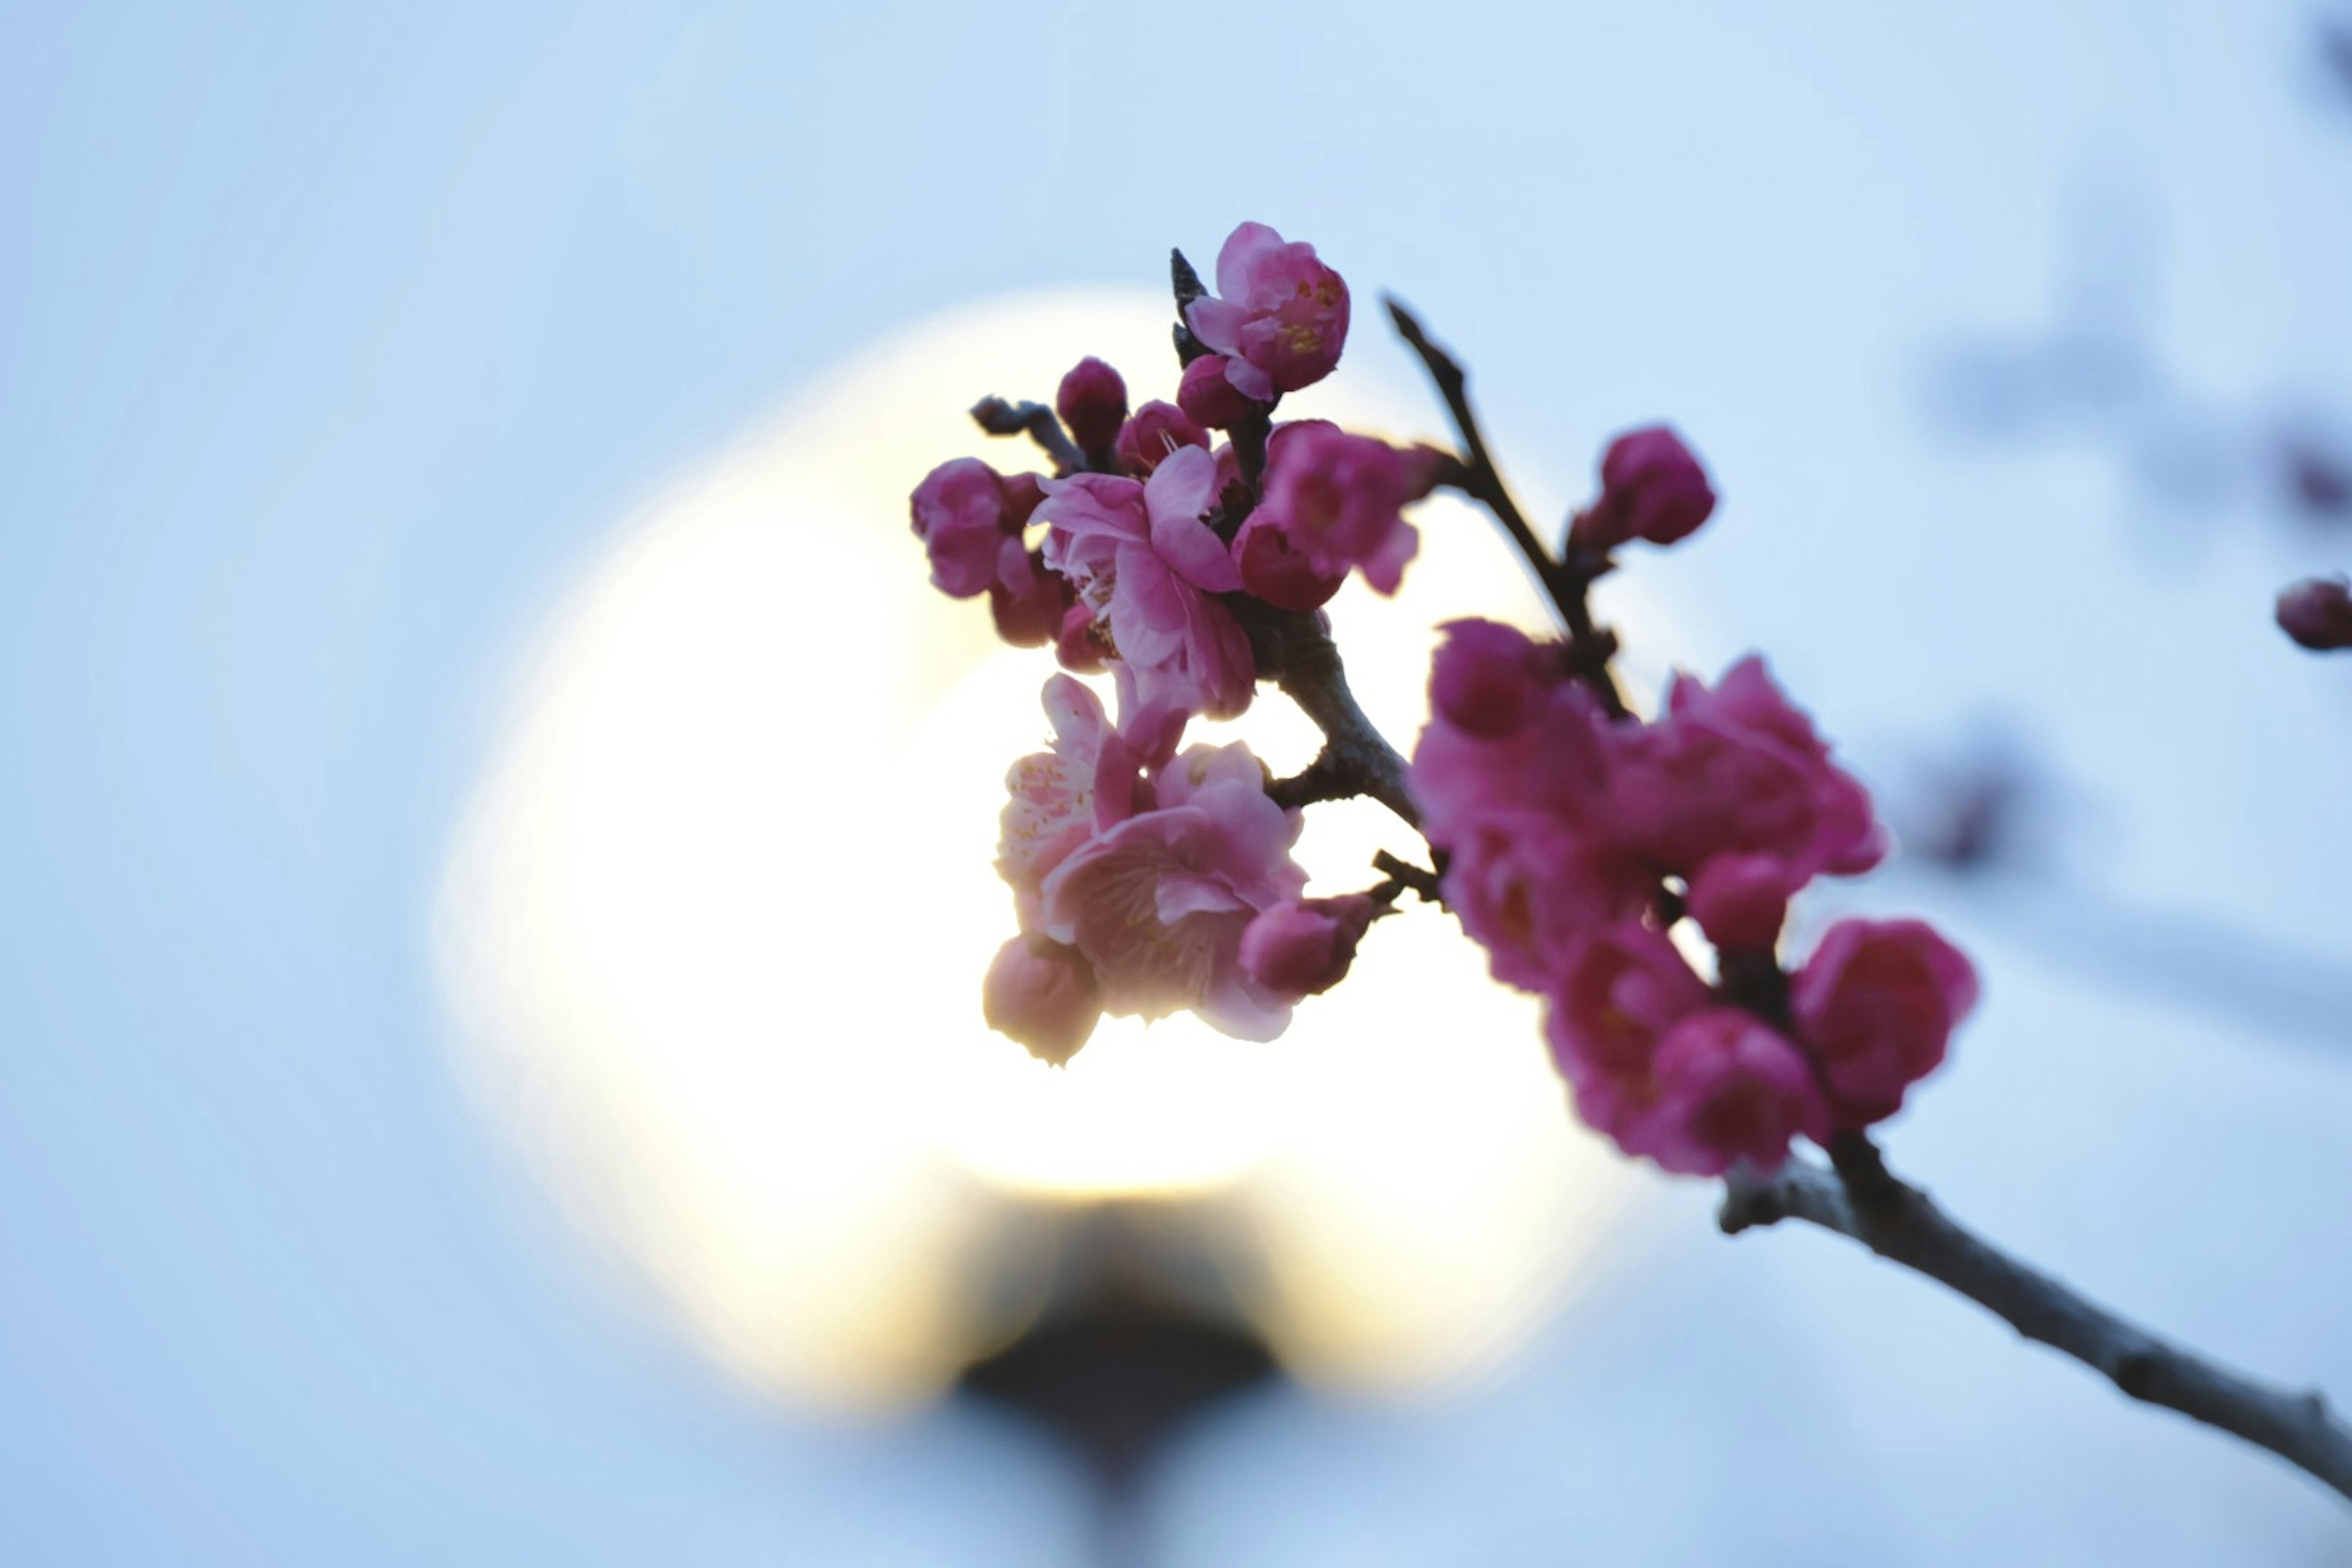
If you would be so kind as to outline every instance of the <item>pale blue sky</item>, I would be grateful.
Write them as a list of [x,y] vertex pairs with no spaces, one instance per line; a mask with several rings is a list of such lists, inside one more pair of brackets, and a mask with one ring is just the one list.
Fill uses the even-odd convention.
[[[2153,278],[2147,331],[2170,369],[2220,408],[2352,407],[2352,115],[2323,100],[2305,6],[2126,5],[0,7],[0,1513],[28,1561],[1045,1561],[1067,1548],[1069,1479],[1049,1457],[971,1416],[847,1436],[760,1414],[576,1290],[492,1179],[498,1153],[448,1082],[424,910],[456,811],[481,759],[496,693],[556,591],[634,500],[884,331],[938,309],[1012,289],[1156,278],[1171,243],[1204,258],[1242,217],[1313,239],[1369,300],[1386,288],[1472,362],[1503,451],[1571,477],[1624,424],[1671,416],[1706,452],[1730,499],[1705,544],[1641,568],[1714,657],[1758,644],[1869,768],[1966,721],[2007,715],[2092,804],[2072,873],[2120,900],[2211,914],[2352,960],[2352,670],[2298,655],[2267,624],[2284,578],[2330,563],[2313,539],[2247,514],[2164,555],[2115,463],[1958,447],[1924,416],[1921,387],[1938,349],[1975,333],[2031,333],[2056,310],[2085,203],[2119,198],[2145,218]],[[1980,1074],[1958,1073],[1897,1140],[2053,1259],[2284,1374],[2326,1373],[2351,1394],[2352,1069],[2133,1006],[2037,962],[1980,910],[1954,906],[1988,965]],[[1610,1451],[1608,1430],[1561,1417],[1581,1397],[1609,1404],[1660,1474],[1654,1376],[1599,1394],[1566,1329],[1525,1388],[1470,1398],[1466,1413],[1354,1423],[1303,1405],[1262,1409],[1169,1494],[1185,1562],[1331,1561],[1332,1511],[1316,1512],[1339,1459],[1368,1444],[1397,1562],[1448,1557],[1449,1522],[1475,1512],[1493,1542],[1480,1561],[1573,1546],[1581,1519],[1622,1555],[1641,1521],[1558,1511],[1538,1464],[1516,1511],[1479,1489],[1502,1453]],[[1801,1466],[1743,1492],[1733,1442],[1888,1451],[1877,1397],[1937,1343],[1864,1347],[1827,1291],[1840,1264],[1791,1237],[1725,1249],[1694,1194],[1655,1287],[1660,1313],[1750,1289],[1813,1373],[1797,1385],[1694,1369],[1663,1406],[1714,1436],[1657,1496],[1683,1500],[1656,1562],[1711,1562],[1759,1514],[1849,1497]],[[2038,1448],[2028,1522],[2064,1518],[2085,1550],[2341,1552],[2347,1539],[2294,1486],[2013,1356],[2005,1416],[2110,1444],[2152,1469]],[[1935,1500],[1893,1478],[1839,1550],[1922,1562],[1969,1560]],[[1995,1489],[2011,1428],[1924,1401],[1916,1431]],[[2208,1533],[2134,1534],[2118,1498],[2159,1473]],[[1402,380],[1369,309],[1349,368]],[[1834,1300],[1917,1298],[1856,1271]]]

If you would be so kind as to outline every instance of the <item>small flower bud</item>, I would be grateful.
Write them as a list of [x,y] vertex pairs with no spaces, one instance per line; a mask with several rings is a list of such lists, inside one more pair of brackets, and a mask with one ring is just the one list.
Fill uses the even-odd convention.
[[1733,853],[1711,857],[1690,879],[1686,904],[1690,913],[1713,944],[1724,950],[1769,952],[1777,942],[1794,886],[1790,868],[1780,859],[1770,855]]
[[1593,506],[1575,518],[1571,538],[1577,547],[1595,552],[1605,552],[1637,537],[1660,545],[1673,544],[1693,532],[1709,518],[1717,500],[1703,468],[1679,437],[1668,426],[1655,426],[1627,432],[1611,443],[1601,463],[1601,495]]
[[2324,651],[2352,647],[2352,584],[2341,575],[2332,578],[2309,578],[2293,584],[2278,596],[2275,614],[2278,625],[2294,642],[2310,650]]
[[1145,403],[1118,430],[1115,444],[1117,459],[1127,472],[1137,477],[1148,477],[1169,454],[1185,445],[1209,448],[1211,442],[1207,431],[1175,405],[1156,400]]
[[936,467],[909,497],[912,530],[928,550],[934,585],[955,598],[970,598],[983,593],[995,579],[1003,536],[1005,493],[1003,480],[986,464],[975,458],[959,458]]
[[1557,646],[1538,643],[1515,628],[1485,620],[1466,619],[1448,623],[1443,629],[1447,635],[1433,658],[1430,689],[1433,715],[1465,733],[1486,741],[1499,741],[1519,731],[1535,716],[1559,679]]
[[1014,937],[1001,948],[983,982],[982,1008],[988,1026],[1022,1044],[1032,1056],[1057,1066],[1066,1063],[1088,1039],[1102,1013],[1098,985],[1091,964],[1078,950],[1032,933]]
[[1379,908],[1368,895],[1357,894],[1332,899],[1283,900],[1257,913],[1242,933],[1239,954],[1244,972],[1254,984],[1283,996],[1296,997],[1325,992],[1346,977],[1358,945]]
[[1031,551],[1024,558],[1025,570],[1007,572],[989,590],[990,606],[998,633],[1007,644],[1019,647],[1040,647],[1056,641],[1066,616],[1074,604],[1074,592],[1067,579],[1043,565],[1042,552]]
[[1306,554],[1295,548],[1286,530],[1279,520],[1262,509],[1252,515],[1237,534],[1233,548],[1245,590],[1255,597],[1279,608],[1297,611],[1314,610],[1330,599],[1345,581],[1345,572],[1319,573]]
[[1088,356],[1066,374],[1058,387],[1055,409],[1080,448],[1090,456],[1109,452],[1128,415],[1127,389],[1118,372],[1100,359]]
[[1176,399],[1184,413],[1206,427],[1221,429],[1229,427],[1265,406],[1235,388],[1226,375],[1227,359],[1223,355],[1209,354],[1196,359],[1184,369]]

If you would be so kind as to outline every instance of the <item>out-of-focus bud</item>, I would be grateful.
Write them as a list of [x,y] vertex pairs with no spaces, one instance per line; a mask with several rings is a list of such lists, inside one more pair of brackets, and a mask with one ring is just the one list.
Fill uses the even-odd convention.
[[1362,937],[1379,908],[1369,895],[1356,894],[1329,899],[1285,900],[1258,912],[1243,932],[1238,952],[1244,972],[1253,984],[1283,996],[1294,998],[1325,992],[1345,977]]
[[1074,604],[1063,613],[1060,627],[1055,637],[1057,659],[1063,668],[1077,674],[1097,674],[1104,669],[1108,651],[1096,611],[1086,604]]
[[2278,626],[2297,644],[2315,652],[2352,648],[2352,585],[2341,575],[2334,578],[2309,578],[2293,584],[2278,596],[2275,613]]
[[1223,355],[1209,354],[1197,358],[1184,368],[1176,401],[1186,415],[1206,427],[1220,429],[1230,427],[1265,406],[1233,385],[1226,374],[1227,360]]
[[1447,635],[1433,658],[1430,693],[1433,715],[1466,734],[1486,741],[1502,740],[1520,731],[1544,705],[1549,689],[1559,682],[1561,667],[1557,645],[1539,644],[1515,628],[1474,617],[1448,623],[1442,628]]
[[1704,468],[1677,434],[1668,426],[1655,426],[1624,433],[1610,444],[1601,464],[1601,494],[1591,508],[1577,516],[1570,536],[1575,546],[1596,552],[1605,552],[1637,537],[1660,545],[1675,543],[1698,529],[1711,514],[1717,500]]
[[1769,952],[1777,942],[1793,888],[1790,868],[1784,860],[1771,855],[1734,853],[1717,856],[1706,861],[1690,879],[1686,903],[1689,911],[1713,944],[1728,951]]
[[1033,1057],[1057,1066],[1066,1063],[1088,1039],[1102,1014],[1099,989],[1092,966],[1078,950],[1033,933],[1014,937],[1000,949],[982,983],[983,1016],[990,1026],[1022,1044]]
[[1045,499],[1040,475],[1033,472],[1024,472],[1005,477],[1003,480],[1004,503],[1002,525],[1008,533],[1017,533],[1027,525],[1031,516]]
[[1138,477],[1148,477],[1166,457],[1185,445],[1208,448],[1212,444],[1207,431],[1178,406],[1157,399],[1142,405],[1118,432],[1115,444],[1117,460],[1128,472]]
[[1317,609],[1333,596],[1345,581],[1345,572],[1321,573],[1304,552],[1295,548],[1286,526],[1264,510],[1253,513],[1235,538],[1233,548],[1245,590],[1257,598],[1285,610],[1306,611]]
[[1042,551],[1030,551],[1025,557],[1025,572],[1005,574],[989,591],[991,611],[999,635],[1009,645],[1021,647],[1041,647],[1055,641],[1074,601],[1074,592],[1067,579],[1043,565]]
[[959,458],[937,466],[910,495],[911,528],[928,551],[933,584],[952,597],[968,598],[981,595],[995,579],[1004,533],[1004,485],[1000,476],[985,463],[974,458]]
[[1099,358],[1088,356],[1068,372],[1060,383],[1056,397],[1056,411],[1081,449],[1091,457],[1110,452],[1128,414],[1127,389],[1118,372]]

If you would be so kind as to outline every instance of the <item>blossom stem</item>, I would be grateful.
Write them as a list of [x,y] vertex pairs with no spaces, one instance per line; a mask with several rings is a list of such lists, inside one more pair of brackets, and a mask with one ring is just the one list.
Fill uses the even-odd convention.
[[2134,1399],[2168,1408],[2274,1453],[2352,1500],[2352,1430],[2334,1416],[2317,1390],[2294,1393],[2257,1382],[2159,1338],[2089,1300],[2063,1283],[2004,1254],[1952,1220],[1923,1192],[1890,1173],[1867,1139],[1852,1148],[1843,1138],[1832,1151],[1837,1171],[1793,1157],[1771,1177],[1738,1176],[1728,1179],[1717,1222],[1727,1236],[1794,1218],[1846,1236],[1885,1258],[1922,1274],[1989,1310],[2024,1335],[2081,1361]]
[[1056,478],[1085,470],[1087,462],[1051,406],[1033,402],[1012,403],[992,395],[982,400],[969,412],[987,434],[1002,437],[1027,434],[1055,464]]
[[1615,648],[1614,640],[1597,629],[1589,606],[1589,586],[1607,568],[1606,558],[1557,560],[1534,532],[1499,475],[1466,395],[1466,373],[1446,351],[1430,340],[1418,319],[1393,296],[1384,300],[1399,333],[1420,358],[1451,414],[1462,441],[1463,488],[1488,509],[1507,531],[1529,572],[1557,610],[1577,654],[1577,674],[1587,682],[1612,719],[1623,719],[1630,713],[1607,664]]

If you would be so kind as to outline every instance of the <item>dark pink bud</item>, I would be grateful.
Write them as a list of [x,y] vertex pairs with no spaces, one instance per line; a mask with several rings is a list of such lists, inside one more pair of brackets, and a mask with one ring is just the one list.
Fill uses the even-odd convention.
[[1720,949],[1769,952],[1777,942],[1790,895],[1801,879],[1783,859],[1770,855],[1732,853],[1710,858],[1689,880],[1686,906],[1710,941]]
[[1284,997],[1293,998],[1327,992],[1347,975],[1356,949],[1379,908],[1368,895],[1357,894],[1332,899],[1284,900],[1263,910],[1253,919],[1241,936],[1239,956],[1244,972],[1253,984]]
[[1307,554],[1295,548],[1286,529],[1270,513],[1263,510],[1252,514],[1234,540],[1234,552],[1246,592],[1279,608],[1299,611],[1314,610],[1327,602],[1345,581],[1345,572],[1320,573]]
[[1558,650],[1538,643],[1515,628],[1479,618],[1453,621],[1442,628],[1447,635],[1433,659],[1430,691],[1433,712],[1457,730],[1483,740],[1499,740],[1519,731],[1543,707],[1549,689],[1559,681]]
[[1026,574],[1010,573],[989,589],[991,610],[999,636],[1011,646],[1022,647],[1040,647],[1055,641],[1074,601],[1074,592],[1067,579],[1043,565],[1042,552],[1033,551],[1026,553]]
[[1087,1041],[1102,1013],[1099,988],[1091,964],[1078,950],[1034,934],[1023,934],[1003,944],[982,982],[983,1014],[988,1026],[1022,1044],[1034,1057],[1057,1066],[1066,1063]]
[[1003,540],[1005,497],[1003,480],[988,465],[975,458],[959,458],[938,466],[925,478],[909,497],[912,531],[922,541],[929,554],[934,585],[953,597],[967,598],[981,595],[996,579]]
[[1227,359],[1223,355],[1208,354],[1196,359],[1185,368],[1180,384],[1177,400],[1184,413],[1206,427],[1223,429],[1236,424],[1265,406],[1234,387],[1226,375]]
[[1074,603],[1065,613],[1055,638],[1057,660],[1065,669],[1079,674],[1098,674],[1105,667],[1108,642],[1094,610],[1086,605]]
[[1906,1089],[1942,1063],[1950,1033],[1975,1005],[1979,984],[1969,961],[1929,926],[1915,919],[1883,921],[1843,920],[1832,926],[1791,984],[1790,1003],[1800,1037],[1810,1048],[1830,1091],[1837,1126],[1853,1129],[1882,1120],[1899,1109]]
[[1002,525],[1007,532],[1015,533],[1025,528],[1032,515],[1045,497],[1039,474],[1024,472],[1003,478],[1004,506]]
[[1611,443],[1601,463],[1601,495],[1592,507],[1576,518],[1571,541],[1581,549],[1606,552],[1636,537],[1661,545],[1675,543],[1698,529],[1711,514],[1717,500],[1705,471],[1695,456],[1670,426],[1655,426],[1625,433]]
[[2352,647],[2352,585],[2341,575],[2332,578],[2309,578],[2293,584],[2278,596],[2275,614],[2278,625],[2294,642],[2310,650],[2324,651]]
[[1118,430],[1114,447],[1120,466],[1136,477],[1148,477],[1168,455],[1186,445],[1207,448],[1212,445],[1207,431],[1175,405],[1157,400],[1145,403]]
[[1127,389],[1118,372],[1100,359],[1088,356],[1065,375],[1056,395],[1056,411],[1081,449],[1091,456],[1109,452],[1128,415]]

